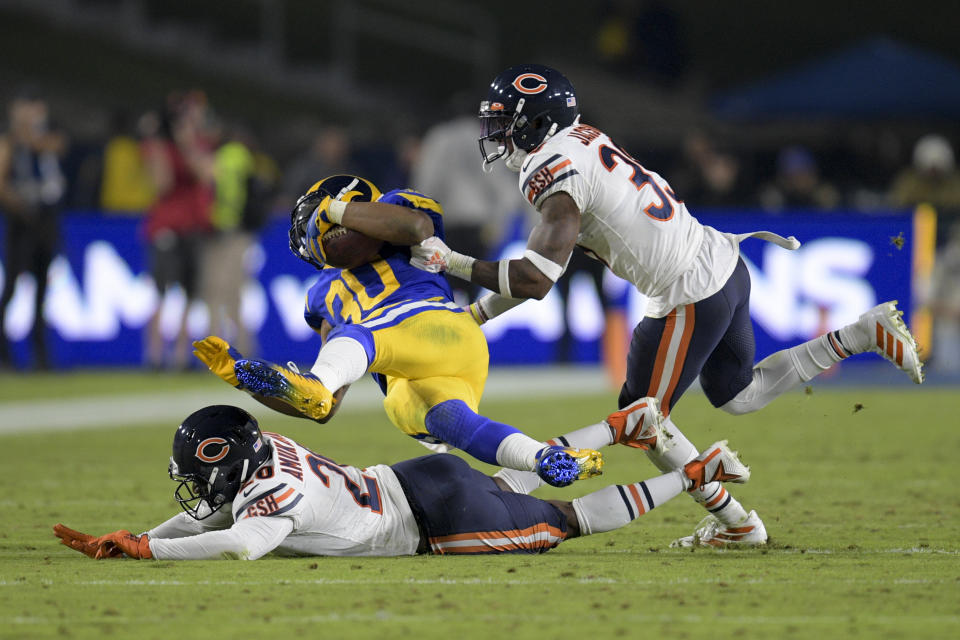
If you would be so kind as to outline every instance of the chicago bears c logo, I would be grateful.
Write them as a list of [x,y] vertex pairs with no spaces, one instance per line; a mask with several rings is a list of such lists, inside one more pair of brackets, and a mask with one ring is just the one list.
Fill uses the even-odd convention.
[[516,77],[512,84],[516,89],[522,93],[530,95],[540,93],[546,90],[548,85],[546,78],[538,74],[532,73],[525,73]]
[[[225,439],[217,437],[212,437],[206,439],[199,444],[196,451],[196,457],[201,460],[208,463],[216,462],[222,459],[228,454],[230,447]],[[212,451],[208,453],[206,449],[213,447]],[[221,446],[218,452],[216,446]]]

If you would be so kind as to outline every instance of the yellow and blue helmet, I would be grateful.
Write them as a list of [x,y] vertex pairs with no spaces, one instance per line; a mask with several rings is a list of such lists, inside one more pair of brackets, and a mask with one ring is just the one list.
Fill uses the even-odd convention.
[[313,214],[325,198],[347,202],[354,201],[376,201],[383,194],[371,181],[361,177],[347,174],[337,174],[323,179],[313,184],[304,195],[300,197],[291,212],[291,222],[289,230],[289,245],[292,252],[299,258],[319,269],[323,269],[326,263],[320,238],[334,225],[316,218]]

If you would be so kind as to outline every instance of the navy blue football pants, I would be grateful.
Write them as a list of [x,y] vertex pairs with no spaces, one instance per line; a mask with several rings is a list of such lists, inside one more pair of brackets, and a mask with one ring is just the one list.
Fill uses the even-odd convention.
[[621,390],[618,403],[621,409],[641,397],[657,397],[664,415],[668,415],[682,394],[698,376],[707,398],[716,408],[726,404],[752,382],[755,351],[754,335],[749,312],[750,276],[744,261],[740,258],[734,271],[721,290],[709,297],[694,303],[678,306],[662,318],[645,317],[634,329],[628,354],[626,380]]
[[408,460],[391,466],[398,478],[421,530],[421,550],[437,554],[541,553],[554,547],[565,539],[567,530],[566,518],[559,509],[547,502],[531,496],[501,490],[492,478],[472,468],[461,458],[448,454],[435,454]]

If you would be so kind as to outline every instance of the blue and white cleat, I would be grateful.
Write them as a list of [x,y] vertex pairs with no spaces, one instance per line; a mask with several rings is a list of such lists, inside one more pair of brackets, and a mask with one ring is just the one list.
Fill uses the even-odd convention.
[[242,359],[237,361],[234,368],[237,379],[245,389],[255,394],[278,399],[303,415],[315,420],[322,420],[328,416],[335,402],[332,392],[324,386],[313,373],[300,373],[295,366],[287,367],[261,360],[251,359]]
[[603,460],[600,452],[590,449],[580,449],[558,446],[547,446],[538,453],[536,460],[536,473],[546,483],[556,487],[565,487],[580,479],[584,479],[602,474]]

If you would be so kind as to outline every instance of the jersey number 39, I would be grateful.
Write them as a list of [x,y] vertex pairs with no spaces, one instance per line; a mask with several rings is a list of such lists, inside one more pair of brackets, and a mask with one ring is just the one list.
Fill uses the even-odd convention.
[[658,202],[653,202],[643,210],[651,218],[661,221],[667,221],[671,219],[679,202],[670,187],[664,184],[661,188],[643,166],[620,147],[603,144],[599,148],[600,163],[611,173],[619,164],[618,159],[633,170],[630,179],[638,191],[650,189]]

